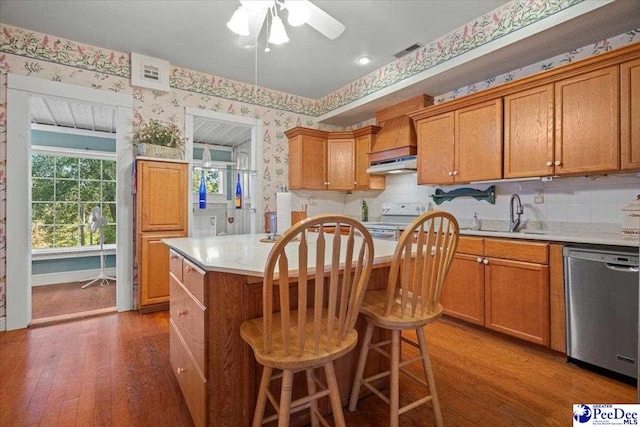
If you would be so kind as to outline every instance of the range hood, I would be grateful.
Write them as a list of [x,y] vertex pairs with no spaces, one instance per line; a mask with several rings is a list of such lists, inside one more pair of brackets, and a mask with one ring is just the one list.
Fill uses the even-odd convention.
[[366,169],[368,174],[396,174],[417,172],[417,163],[416,156],[412,155],[399,158],[375,162],[372,162],[370,168]]

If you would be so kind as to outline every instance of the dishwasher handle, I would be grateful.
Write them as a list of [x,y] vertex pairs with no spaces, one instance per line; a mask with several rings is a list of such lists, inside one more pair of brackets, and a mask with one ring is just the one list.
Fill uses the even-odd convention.
[[638,266],[630,266],[613,264],[609,263],[605,263],[606,268],[613,271],[625,273],[637,273],[640,271],[639,270]]

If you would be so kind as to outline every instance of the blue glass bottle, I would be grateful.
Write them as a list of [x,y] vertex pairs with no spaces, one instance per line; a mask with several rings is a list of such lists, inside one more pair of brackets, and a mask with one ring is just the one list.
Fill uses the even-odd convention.
[[207,205],[206,198],[207,192],[206,188],[205,175],[205,171],[204,168],[201,172],[201,175],[199,191],[199,208],[202,209],[206,209]]
[[235,208],[237,209],[241,209],[242,207],[242,188],[240,180],[240,175],[238,172],[237,177],[237,179],[235,197]]

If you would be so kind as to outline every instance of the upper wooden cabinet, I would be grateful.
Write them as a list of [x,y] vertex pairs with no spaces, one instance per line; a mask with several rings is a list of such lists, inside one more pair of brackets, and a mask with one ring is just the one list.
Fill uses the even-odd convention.
[[502,99],[496,99],[491,101],[470,106],[455,111],[455,128],[456,168],[453,172],[456,181],[463,182],[498,179],[502,178],[502,132],[503,128]]
[[635,170],[640,169],[640,58],[638,60],[627,62],[620,65],[621,111],[621,169],[626,170]]
[[502,177],[502,99],[497,99],[416,121],[418,145],[418,184],[448,184],[481,180],[498,179]]
[[[447,184],[503,178],[516,178],[558,175],[576,175],[609,173],[621,170],[640,170],[640,45],[638,43],[469,95],[409,113],[416,126],[418,145],[418,184]],[[504,105],[503,137],[490,128],[491,103],[502,98]],[[487,165],[487,161],[496,161],[503,151],[504,155],[500,176],[495,165]],[[454,144],[450,143],[453,131]]]
[[385,180],[383,176],[368,175],[366,171],[369,166],[369,153],[376,133],[381,129],[375,126],[367,126],[356,131],[340,132],[328,132],[312,129],[297,127],[285,132],[289,140],[289,187],[294,190],[304,189],[317,190],[343,190],[347,191],[357,189],[385,189]]
[[188,165],[183,163],[149,160],[138,160],[136,164],[137,169],[136,182],[137,187],[136,202],[137,221],[136,240],[137,265],[139,269],[139,308],[143,310],[164,309],[169,301],[169,278],[165,271],[169,268],[169,248],[160,240],[165,238],[182,237],[187,236],[187,177]]
[[371,175],[367,173],[370,163],[369,155],[376,135],[381,128],[372,126],[359,129],[353,132],[355,139],[355,190],[381,190],[385,189],[386,180],[384,175]]
[[138,161],[137,165],[138,169],[137,176],[139,191],[139,200],[137,213],[138,217],[139,232],[166,231],[186,229],[187,213],[187,196],[186,192],[187,172],[186,164],[157,161]]
[[513,178],[554,175],[554,88],[552,84],[540,87],[520,92],[504,97],[504,178]]
[[617,65],[560,81],[555,84],[555,136],[555,174],[562,175],[593,172],[593,173],[620,170],[619,108],[619,73]]
[[326,188],[327,142],[326,132],[319,131],[311,129],[295,128],[285,133],[289,140],[289,187],[292,189],[310,189],[317,190]]
[[329,137],[327,145],[327,189],[338,190],[352,190],[355,186],[355,138],[337,138]]

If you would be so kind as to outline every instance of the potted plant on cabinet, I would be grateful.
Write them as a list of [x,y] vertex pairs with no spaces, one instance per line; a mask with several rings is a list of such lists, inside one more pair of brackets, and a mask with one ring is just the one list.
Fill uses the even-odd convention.
[[176,124],[172,123],[166,124],[153,119],[141,123],[134,129],[133,140],[138,152],[139,156],[151,157],[180,160],[184,158],[184,150],[185,140],[182,135],[181,131]]

